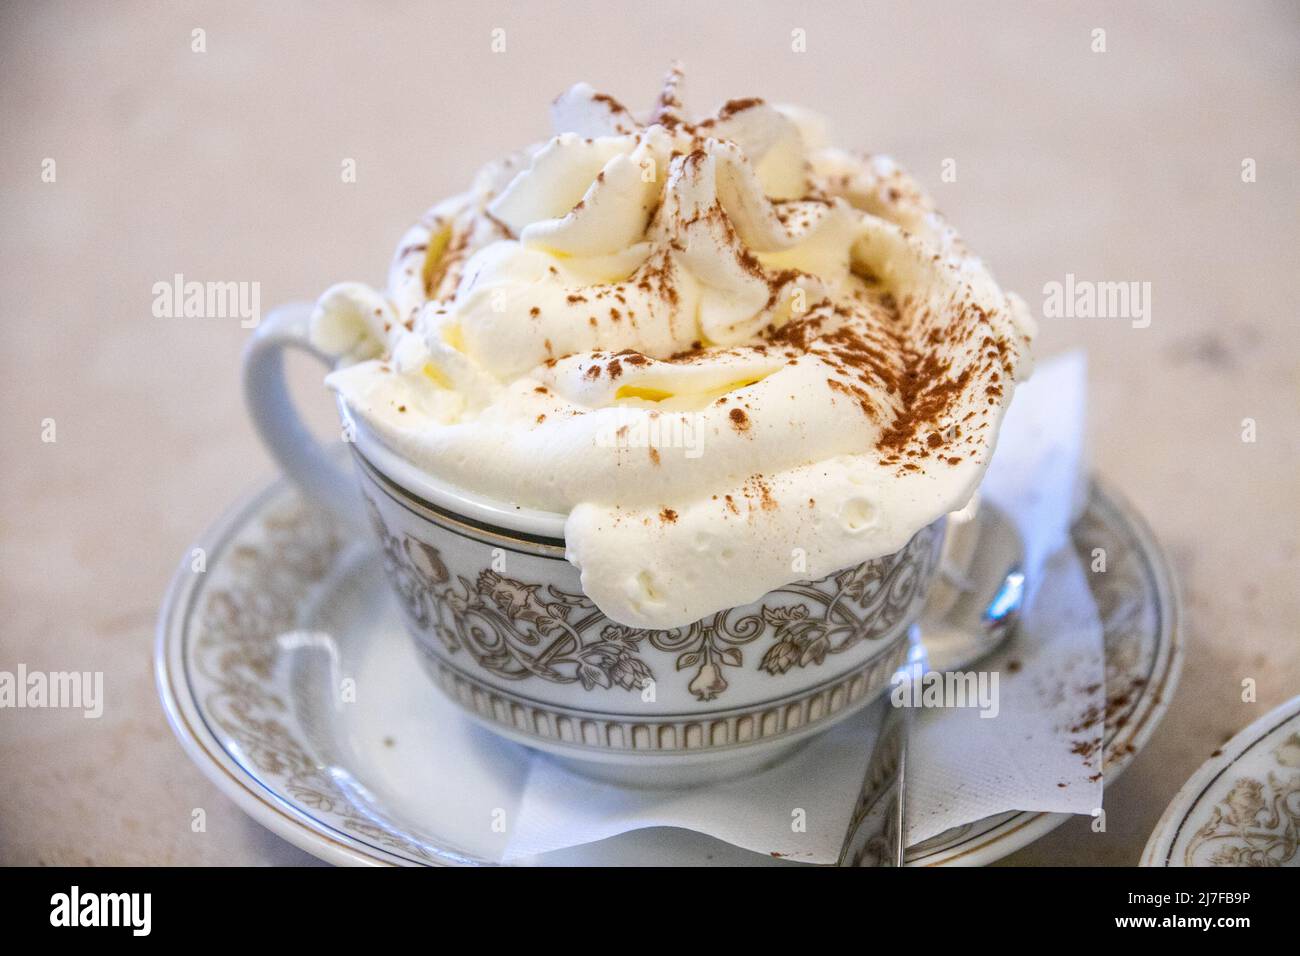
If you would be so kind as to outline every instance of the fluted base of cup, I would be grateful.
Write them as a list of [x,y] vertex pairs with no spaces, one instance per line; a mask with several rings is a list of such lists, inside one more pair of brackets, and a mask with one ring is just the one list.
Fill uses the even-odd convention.
[[758,746],[754,751],[710,756],[707,761],[685,762],[679,756],[657,761],[653,758],[638,758],[632,762],[614,762],[549,755],[547,759],[552,759],[567,770],[604,782],[645,789],[682,789],[715,784],[759,773],[780,763],[797,753],[807,741],[799,740],[785,744]]

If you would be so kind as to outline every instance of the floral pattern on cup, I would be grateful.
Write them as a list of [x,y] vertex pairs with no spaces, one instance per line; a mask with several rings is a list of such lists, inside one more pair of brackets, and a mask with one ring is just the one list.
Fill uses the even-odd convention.
[[[777,678],[795,669],[823,666],[827,659],[861,645],[895,636],[914,612],[931,579],[942,529],[936,525],[921,530],[901,551],[836,573],[815,583],[793,583],[768,594],[793,603],[766,600],[759,606],[724,610],[672,631],[632,628],[608,620],[585,595],[548,584],[521,581],[485,567],[474,576],[451,575],[439,548],[408,533],[390,530],[374,501],[367,497],[367,509],[381,544],[386,572],[416,635],[433,635],[449,654],[464,650],[481,668],[510,681],[535,679],[560,684],[580,683],[585,690],[621,688],[634,693],[659,679],[645,653],[652,649],[671,654],[675,672],[686,672],[686,687],[698,702],[715,701],[728,691],[727,670],[751,666]],[[756,643],[767,648],[746,662],[746,648]]]

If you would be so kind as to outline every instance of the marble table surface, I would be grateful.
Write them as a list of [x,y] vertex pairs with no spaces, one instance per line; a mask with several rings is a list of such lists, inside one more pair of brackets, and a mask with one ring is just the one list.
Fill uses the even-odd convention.
[[[1044,284],[1077,278],[1151,283],[1151,321],[1043,318],[1042,355],[1082,346],[1090,356],[1092,461],[1148,516],[1183,582],[1187,652],[1182,684],[1156,737],[1106,796],[1108,830],[1097,835],[1079,818],[1009,860],[1019,864],[1133,865],[1163,808],[1198,765],[1234,732],[1300,689],[1300,224],[1300,16],[1294,3],[945,4],[941,3],[707,4],[669,0],[652,4],[261,4],[6,4],[0,15],[0,300],[7,314],[0,358],[0,670],[90,670],[104,673],[105,711],[97,721],[69,711],[0,710],[0,862],[11,864],[256,864],[313,862],[239,812],[183,757],[155,697],[150,655],[157,608],[172,569],[191,541],[227,504],[274,473],[242,410],[235,372],[247,332],[236,319],[155,318],[152,285],[175,276],[259,283],[263,309],[347,277],[378,281],[400,232],[431,201],[461,186],[481,163],[545,133],[548,98],[582,78],[638,107],[649,105],[670,57],[687,61],[690,102],[705,110],[732,96],[756,95],[819,107],[844,145],[892,153],[920,179],[1004,283],[1041,311]],[[293,381],[323,431],[332,414],[314,369],[297,365]],[[207,810],[207,833],[190,832],[194,807]]]

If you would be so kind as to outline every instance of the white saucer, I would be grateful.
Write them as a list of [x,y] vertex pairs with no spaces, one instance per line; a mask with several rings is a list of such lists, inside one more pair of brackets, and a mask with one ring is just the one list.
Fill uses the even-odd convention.
[[1219,749],[1183,786],[1159,821],[1146,846],[1140,863],[1145,866],[1173,867],[1196,866],[1247,866],[1300,867],[1300,842],[1296,841],[1300,824],[1300,697],[1296,697],[1255,721]]
[[[479,864],[491,860],[504,838],[482,824],[486,799],[515,785],[522,762],[503,741],[486,748],[480,767],[460,768],[454,777],[439,772],[437,726],[456,733],[487,734],[463,721],[433,690],[419,667],[372,551],[360,544],[345,545],[328,516],[305,505],[287,481],[280,479],[235,507],[194,545],[206,553],[206,572],[194,573],[189,551],[171,584],[160,614],[155,664],[158,686],[169,720],[187,753],[216,784],[253,818],[303,850],[335,864]],[[1108,696],[1104,772],[1112,782],[1149,738],[1171,698],[1182,660],[1176,599],[1163,557],[1140,517],[1094,484],[1086,513],[1072,533],[1086,562],[1096,547],[1107,549],[1108,573],[1089,575],[1104,626]],[[534,858],[533,863],[561,865],[791,865],[684,829],[642,830]],[[1055,828],[1070,815],[1026,812],[1004,814],[951,830],[908,849],[909,865],[982,865],[1003,857]],[[349,679],[364,688],[383,687],[386,693],[325,700],[319,690]]]

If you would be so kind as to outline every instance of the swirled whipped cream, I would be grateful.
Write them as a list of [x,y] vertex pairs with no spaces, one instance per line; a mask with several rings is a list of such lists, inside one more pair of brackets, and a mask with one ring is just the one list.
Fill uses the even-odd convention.
[[731,100],[709,118],[688,122],[679,99],[680,71],[674,69],[646,121],[582,83],[553,102],[554,138],[484,168],[469,191],[434,206],[401,238],[384,290],[347,282],[325,291],[312,318],[313,342],[346,361],[326,379],[369,430],[395,453],[445,482],[521,506],[566,514],[565,541],[586,593],[611,619],[635,627],[668,628],[899,549],[922,527],[966,503],[982,477],[1015,382],[1027,375],[1033,322],[1020,298],[1002,291],[913,181],[889,159],[827,148],[815,116],[755,99]]

